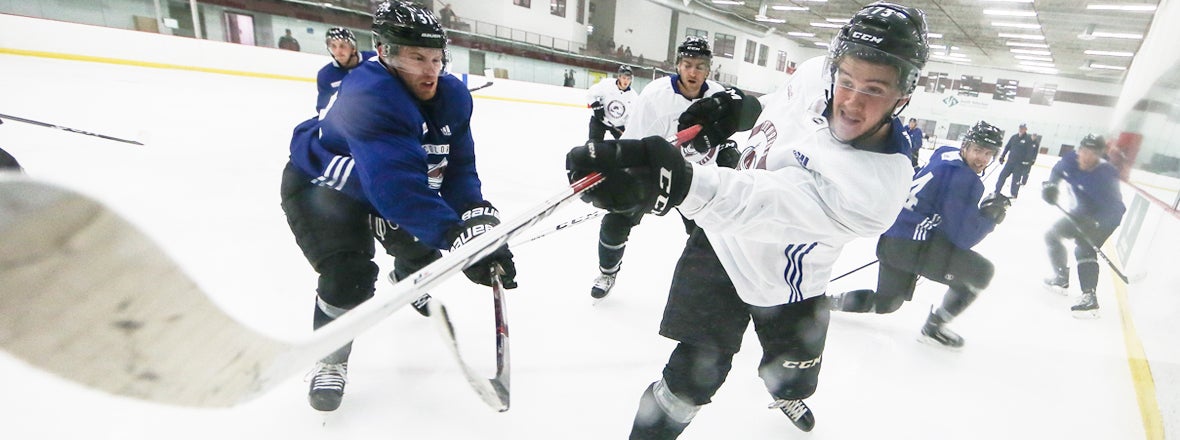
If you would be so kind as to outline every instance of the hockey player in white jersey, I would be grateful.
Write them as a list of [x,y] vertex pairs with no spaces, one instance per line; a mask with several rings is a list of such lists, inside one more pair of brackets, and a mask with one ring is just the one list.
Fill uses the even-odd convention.
[[604,78],[587,91],[588,107],[593,111],[589,123],[589,139],[595,141],[603,141],[608,130],[615,139],[619,139],[624,131],[634,103],[639,95],[631,88],[633,76],[631,68],[626,65],[621,65],[615,78]]
[[[907,154],[911,148],[897,115],[906,106],[928,54],[924,13],[914,8],[876,2],[860,10],[834,38],[827,57],[804,61],[784,89],[764,99],[764,111],[752,130],[738,171],[687,163],[677,149],[659,137],[604,142],[575,148],[566,156],[572,178],[600,170],[610,179],[631,181],[630,190],[642,192],[651,211],[663,215],[675,207],[700,227],[690,238],[677,265],[659,333],[678,342],[659,379],[643,391],[630,439],[676,439],[723,383],[751,320],[763,349],[759,372],[773,400],[769,407],[782,410],[800,430],[810,431],[816,420],[804,401],[817,387],[829,318],[828,301],[824,295],[834,262],[844,244],[857,237],[877,237],[889,227],[906,200],[913,171]],[[594,189],[589,196],[596,205],[610,209],[625,209],[630,197],[619,186]]]
[[[693,116],[681,120],[690,105],[705,98],[711,103],[706,110],[723,111],[732,106],[743,110],[731,112],[736,119],[740,114],[748,119],[743,129],[748,129],[757,113],[741,105],[742,92],[707,79],[711,68],[712,53],[707,41],[700,37],[690,36],[677,48],[677,74],[654,81],[645,87],[636,102],[622,139],[640,139],[650,136],[669,137],[677,133]],[[644,209],[606,213],[601,222],[598,249],[600,275],[595,279],[590,295],[597,300],[605,297],[614,286],[631,229],[640,223]],[[703,124],[702,132],[692,143],[692,147],[685,147],[681,152],[687,160],[702,165],[736,166],[739,154],[734,144],[724,145],[724,141],[740,128],[741,122],[730,120],[728,124]],[[686,221],[686,230],[694,229],[690,222]],[[757,100],[750,99],[745,103],[757,105]]]

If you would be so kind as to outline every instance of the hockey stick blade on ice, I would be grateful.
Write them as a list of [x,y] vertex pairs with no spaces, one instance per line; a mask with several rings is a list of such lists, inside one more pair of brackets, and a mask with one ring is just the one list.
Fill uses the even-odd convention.
[[13,116],[4,114],[0,114],[0,119],[10,119],[15,121],[22,122],[43,127],[51,128],[79,134],[91,136],[114,141],[136,145],[144,145],[137,141],[124,139],[115,137],[56,125],[39,121]]
[[602,180],[596,172],[576,182],[526,212],[480,236],[395,285],[390,292],[376,296],[308,336],[294,340],[277,339],[239,323],[219,308],[157,244],[104,205],[77,192],[18,176],[0,176],[0,348],[35,367],[89,387],[115,394],[168,404],[208,407],[232,406],[263,393],[343,345],[449,277],[491,253]]
[[483,378],[470,367],[461,354],[451,321],[444,305],[436,299],[429,302],[430,315],[459,365],[468,382],[484,402],[497,411],[504,412],[509,409],[510,399],[510,358],[506,309],[500,275],[493,269],[492,282],[493,298],[496,329],[496,374],[492,379]]
[[469,92],[473,92],[481,90],[489,87],[493,85],[494,83],[493,81],[489,81],[484,84],[471,88],[468,89]]

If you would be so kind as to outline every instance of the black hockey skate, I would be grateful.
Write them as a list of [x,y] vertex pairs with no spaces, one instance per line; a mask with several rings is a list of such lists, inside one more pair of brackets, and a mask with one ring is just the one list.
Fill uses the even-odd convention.
[[613,273],[601,273],[595,280],[591,290],[591,295],[595,302],[601,301],[603,299],[609,294],[615,283],[617,272]]
[[321,411],[334,411],[340,406],[347,377],[347,362],[337,364],[320,362],[311,374],[310,384],[308,397],[310,405],[315,409]]
[[793,422],[796,427],[805,432],[809,432],[814,428],[815,422],[814,415],[806,404],[801,400],[793,400],[779,399],[769,405],[768,408],[776,408],[781,410]]
[[1044,279],[1043,282],[1044,287],[1049,291],[1063,296],[1068,294],[1069,282],[1068,268],[1064,270],[1055,270],[1055,274]]
[[949,329],[946,321],[934,310],[931,311],[926,322],[921,330],[921,336],[920,341],[945,347],[954,350],[960,349],[964,344],[964,339],[955,332]]
[[1075,318],[1086,319],[1098,318],[1099,316],[1098,312],[1099,308],[1096,298],[1096,293],[1091,291],[1083,292],[1080,301],[1071,307],[1071,312]]

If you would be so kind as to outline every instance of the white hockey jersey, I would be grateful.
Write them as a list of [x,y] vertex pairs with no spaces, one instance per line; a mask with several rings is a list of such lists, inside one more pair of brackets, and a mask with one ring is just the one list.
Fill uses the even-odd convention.
[[[699,99],[689,99],[679,93],[677,83],[679,75],[672,75],[654,81],[646,86],[640,95],[623,135],[621,139],[640,139],[655,135],[664,138],[669,138],[677,133],[679,117],[691,104]],[[717,150],[716,146],[703,154],[690,147],[680,149],[689,162],[704,165],[712,165],[716,163]],[[706,79],[701,96],[706,97],[725,89],[722,84]]]
[[616,84],[617,78],[607,77],[588,89],[587,96],[587,105],[597,102],[601,102],[604,108],[605,118],[603,122],[615,127],[625,127],[631,115],[634,104],[638,97],[638,95],[631,86],[624,90],[620,90]]
[[684,216],[694,220],[705,232],[743,302],[764,307],[800,301],[825,294],[834,263],[844,245],[856,237],[876,237],[891,226],[907,197],[913,172],[907,153],[910,147],[899,119],[892,120],[891,154],[860,151],[831,137],[824,115],[830,78],[822,72],[824,61],[821,56],[802,63],[785,88],[762,99],[764,108],[750,135],[738,170],[695,166],[689,195],[678,207]]

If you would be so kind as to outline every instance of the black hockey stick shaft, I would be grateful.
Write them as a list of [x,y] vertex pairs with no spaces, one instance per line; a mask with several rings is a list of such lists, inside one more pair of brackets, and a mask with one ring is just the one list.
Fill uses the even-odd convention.
[[473,88],[468,88],[469,92],[473,92],[484,89],[493,85],[493,81],[489,81],[484,84],[477,86]]
[[1080,236],[1084,243],[1093,249],[1124,283],[1129,283],[1129,279],[1101,249],[1090,238],[1086,232],[1087,229],[1082,227],[1077,218],[1057,203],[1052,204],[1062,212],[1078,231]]
[[872,261],[849,271],[832,279],[828,282],[833,282],[843,278],[879,262],[880,260],[876,259]]
[[495,377],[490,380],[503,405],[501,412],[508,410],[510,402],[510,359],[508,326],[506,315],[506,304],[503,292],[504,288],[501,278],[504,269],[497,265],[491,269],[495,324],[496,328],[496,364],[497,368]]
[[136,145],[144,145],[137,141],[129,140],[115,137],[76,129],[43,122],[19,117],[5,114],[0,114],[0,119],[10,119],[16,121],[44,127],[62,130],[79,134],[92,136],[114,141]]

